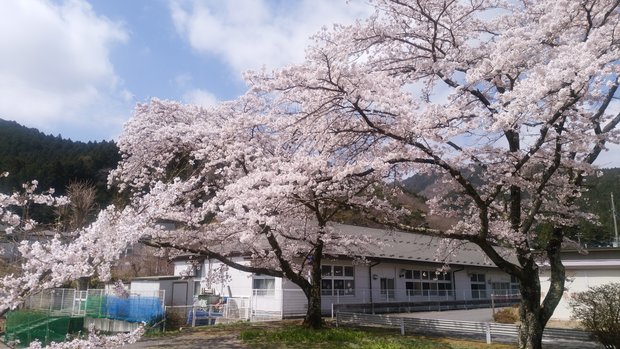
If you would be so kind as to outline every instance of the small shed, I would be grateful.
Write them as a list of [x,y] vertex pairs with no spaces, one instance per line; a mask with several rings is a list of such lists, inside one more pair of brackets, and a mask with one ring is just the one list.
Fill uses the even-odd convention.
[[153,276],[149,277],[142,277],[134,278],[130,284],[130,293],[143,296],[151,296],[158,295],[160,291],[164,291],[164,306],[181,306],[192,305],[194,302],[194,281],[180,276]]

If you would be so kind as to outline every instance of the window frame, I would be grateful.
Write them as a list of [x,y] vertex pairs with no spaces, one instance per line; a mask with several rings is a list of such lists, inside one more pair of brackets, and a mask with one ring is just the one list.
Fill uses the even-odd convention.
[[[253,295],[258,296],[275,296],[275,277],[271,276],[255,274],[252,278],[252,289]],[[268,282],[271,281],[271,283]]]
[[321,267],[321,296],[355,296],[356,291],[355,286],[355,271],[353,266],[334,264],[323,264]]
[[472,299],[489,299],[488,294],[486,278],[486,274],[482,273],[471,273],[470,278],[470,285],[471,295]]
[[453,291],[453,277],[451,272],[438,272],[432,269],[403,269],[405,272],[400,275],[404,275],[405,283],[405,295],[414,297],[418,296],[425,297],[443,297],[452,295]]

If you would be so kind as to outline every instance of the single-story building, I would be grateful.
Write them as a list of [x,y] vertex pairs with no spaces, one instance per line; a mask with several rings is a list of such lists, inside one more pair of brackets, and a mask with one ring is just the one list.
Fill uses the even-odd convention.
[[[438,259],[436,255],[441,239],[422,235],[347,225],[337,225],[344,233],[365,235],[374,242],[372,252],[365,252],[366,262],[361,262],[348,256],[330,256],[322,259],[322,308],[324,313],[330,313],[333,304],[356,304],[450,300],[458,301],[487,300],[493,295],[518,295],[518,282],[500,270],[473,244],[465,243],[452,253],[445,261]],[[305,297],[300,289],[287,279],[249,273],[230,268],[223,268],[219,261],[206,259],[199,262],[195,260],[180,259],[174,262],[174,275],[187,277],[194,282],[194,294],[208,293],[230,298],[249,298],[254,310],[276,314],[283,317],[304,315],[307,306]],[[237,263],[250,265],[251,259],[242,256],[234,258]],[[446,263],[451,267],[447,270],[441,269]]]
[[[370,252],[364,253],[365,262],[343,255],[327,256],[322,259],[322,308],[325,314],[332,312],[332,305],[350,304],[411,303],[430,301],[471,301],[488,300],[493,296],[519,296],[519,284],[517,280],[501,271],[474,244],[464,243],[444,260],[439,260],[436,255],[441,239],[423,235],[347,225],[337,225],[344,233],[365,235],[376,244]],[[188,256],[174,261],[174,276],[162,277],[136,278],[131,285],[131,293],[150,292],[161,289],[166,291],[166,305],[195,304],[200,294],[214,294],[222,297],[246,299],[254,311],[274,314],[283,317],[304,315],[307,306],[305,297],[300,289],[287,279],[249,273],[226,267],[216,260],[202,259],[197,261],[195,256]],[[553,316],[554,319],[568,320],[571,315],[569,300],[574,293],[585,291],[590,287],[612,282],[620,282],[620,247],[590,248],[587,252],[575,250],[564,250],[562,254],[567,276],[566,291]],[[549,285],[549,275],[543,263],[541,267],[541,286],[544,294]],[[251,265],[251,259],[240,256],[234,258],[236,263]],[[441,269],[446,263],[450,269]]]

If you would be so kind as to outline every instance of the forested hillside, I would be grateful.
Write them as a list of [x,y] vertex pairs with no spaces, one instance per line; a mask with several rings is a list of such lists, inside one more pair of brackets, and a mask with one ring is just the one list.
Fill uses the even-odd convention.
[[[614,231],[611,206],[611,194],[613,193],[616,205],[616,217],[618,217],[618,207],[620,203],[620,168],[601,169],[601,176],[591,176],[586,179],[585,184],[588,190],[578,202],[583,211],[596,214],[599,218],[599,222],[584,221],[568,235],[575,240],[579,240],[583,243],[589,246],[605,246],[610,245],[614,236]],[[434,176],[424,175],[416,175],[406,179],[402,183],[403,187],[408,191],[415,193],[424,197],[432,197],[435,191],[439,190],[440,185]]]
[[594,213],[598,215],[601,223],[597,225],[589,222],[582,223],[578,233],[580,238],[586,237],[586,243],[588,239],[595,244],[606,245],[614,236],[613,218],[611,206],[611,195],[613,192],[616,209],[616,217],[618,217],[618,206],[620,203],[620,168],[603,169],[601,177],[593,176],[588,178],[585,183],[588,189],[588,191],[579,202],[584,211]]
[[112,141],[92,142],[85,143],[72,141],[58,136],[46,135],[35,129],[25,127],[13,121],[0,120],[0,172],[9,171],[10,177],[0,179],[0,191],[5,193],[18,190],[25,181],[34,179],[38,180],[40,189],[54,188],[58,194],[63,194],[67,185],[73,181],[89,181],[97,187],[97,200],[99,204],[107,204],[111,199],[111,194],[106,189],[107,172],[115,167],[120,158],[116,144]]

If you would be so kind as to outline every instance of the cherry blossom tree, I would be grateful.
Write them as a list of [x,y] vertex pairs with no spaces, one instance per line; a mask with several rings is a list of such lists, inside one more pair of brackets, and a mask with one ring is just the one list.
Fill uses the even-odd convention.
[[[139,220],[152,228],[139,241],[150,246],[167,248],[180,253],[216,259],[229,266],[247,272],[286,278],[301,288],[308,300],[308,308],[304,323],[313,328],[321,327],[321,261],[324,255],[349,253],[352,248],[361,248],[359,241],[338,231],[329,224],[339,212],[353,208],[378,211],[386,202],[372,193],[389,173],[389,167],[379,160],[371,171],[331,152],[323,153],[313,134],[299,132],[285,120],[273,119],[263,112],[270,98],[251,94],[231,103],[223,104],[210,110],[171,102],[155,100],[139,106],[118,142],[123,158],[116,170],[111,173],[111,181],[132,195],[130,205],[140,215]],[[236,262],[233,257],[241,254],[252,258],[251,266]],[[174,223],[175,229],[157,229],[163,222]]]
[[[618,133],[615,129],[620,119],[617,102],[619,49],[617,32],[620,15],[617,1],[527,1],[375,0],[376,14],[349,26],[338,26],[316,35],[316,44],[308,49],[306,62],[271,72],[248,72],[247,77],[254,94],[271,96],[271,105],[265,112],[288,121],[302,131],[313,135],[324,153],[348,154],[350,162],[361,166],[369,157],[398,165],[403,173],[433,173],[443,184],[443,190],[428,200],[433,214],[455,217],[457,222],[451,229],[443,231],[407,226],[396,221],[390,222],[400,229],[473,242],[501,269],[519,280],[522,299],[519,348],[541,348],[542,331],[564,293],[565,273],[560,256],[561,247],[566,244],[565,231],[580,217],[592,218],[578,211],[573,201],[583,192],[584,176],[595,171],[593,164],[608,143],[618,143]],[[538,269],[543,265],[551,271],[550,289],[541,291]],[[537,235],[542,225],[552,227],[552,234],[543,240]],[[517,259],[500,254],[496,246],[511,247]]]
[[[0,277],[0,316],[20,305],[25,298],[42,290],[57,287],[69,281],[96,274],[104,278],[109,277],[110,266],[117,260],[128,244],[135,243],[135,234],[115,234],[113,228],[123,224],[123,217],[134,217],[127,212],[109,208],[100,213],[97,222],[87,229],[72,232],[75,238],[68,242],[65,235],[57,234],[48,240],[44,239],[39,241],[28,238],[41,228],[37,222],[29,218],[29,208],[34,204],[54,207],[58,209],[69,204],[68,197],[55,196],[52,189],[39,193],[37,180],[23,184],[22,191],[9,194],[0,193],[0,227],[7,238],[17,243],[21,264],[18,272]],[[92,331],[87,340],[75,340],[70,342],[53,344],[49,347],[64,348],[79,348],[100,346],[111,347],[134,342],[144,333],[144,328],[140,327],[131,333],[112,336],[101,336]],[[40,348],[41,344],[34,341],[30,347]],[[5,171],[0,177],[8,176]]]
[[[0,226],[2,226],[5,237],[15,241],[19,241],[23,240],[25,234],[32,231],[38,223],[30,217],[30,210],[32,205],[43,205],[56,207],[68,204],[67,197],[54,197],[54,189],[39,193],[37,192],[38,182],[34,180],[28,183],[23,183],[21,191],[8,194],[0,193]],[[9,172],[0,172],[0,178],[9,176]]]
[[[543,1],[374,0],[376,11],[370,18],[319,33],[304,62],[271,72],[251,72],[245,75],[251,90],[238,100],[207,109],[156,100],[140,106],[118,142],[124,158],[110,180],[130,196],[127,207],[107,209],[71,243],[26,244],[23,249],[28,261],[20,277],[2,280],[2,306],[13,306],[21,296],[10,291],[27,284],[30,289],[50,287],[66,279],[98,273],[109,276],[109,266],[128,246],[137,242],[220,260],[227,265],[250,272],[288,278],[305,292],[309,305],[305,323],[312,327],[320,326],[320,260],[327,253],[345,253],[361,242],[334,230],[329,223],[341,210],[355,207],[398,229],[436,235],[456,242],[472,241],[502,270],[519,279],[522,298],[519,347],[531,349],[541,348],[542,332],[564,292],[565,273],[560,256],[566,229],[587,214],[579,212],[573,201],[583,192],[584,176],[596,172],[595,161],[608,143],[618,143],[618,48],[616,29],[620,15],[617,0]],[[402,224],[404,212],[390,204],[386,183],[415,172],[436,175],[444,185],[429,202],[433,214],[451,217],[457,222],[447,231]],[[551,270],[550,288],[542,291],[538,273],[542,265]],[[250,266],[237,263],[229,257],[248,252],[254,261]],[[538,234],[543,225],[553,231],[545,239]],[[175,222],[176,230],[163,229],[163,222]],[[498,247],[509,247],[514,254],[505,256]]]

